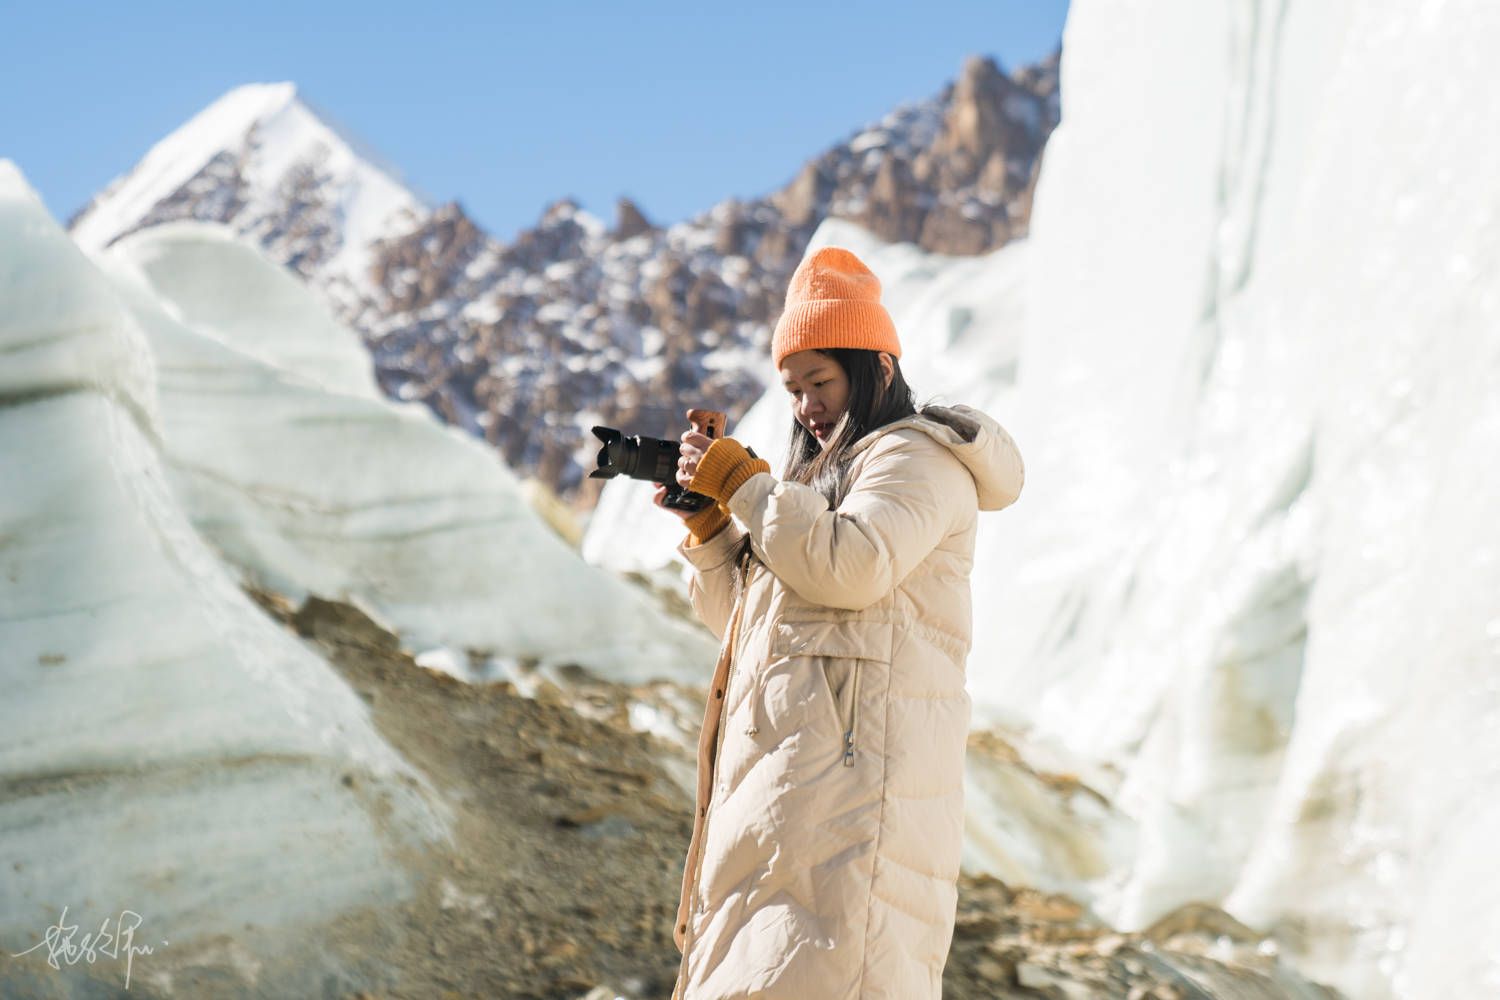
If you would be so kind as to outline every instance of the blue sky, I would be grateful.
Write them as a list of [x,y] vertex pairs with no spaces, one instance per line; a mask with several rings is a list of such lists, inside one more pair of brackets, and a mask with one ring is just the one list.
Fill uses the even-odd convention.
[[250,4],[70,3],[16,5],[0,26],[0,157],[13,159],[61,221],[112,178],[128,169],[157,141],[227,90],[248,82],[296,81],[306,96],[399,168],[410,185],[436,203],[456,200],[492,234],[507,242],[556,199],[569,196],[610,222],[616,197],[628,194],[657,223],[676,223],[729,196],[760,196],[783,185],[812,156],[903,101],[935,95],[955,76],[967,54],[991,55],[1008,69],[1036,61],[1059,44],[1068,0],[941,0],[847,4],[584,3],[567,5],[431,2],[425,4],[280,2]]

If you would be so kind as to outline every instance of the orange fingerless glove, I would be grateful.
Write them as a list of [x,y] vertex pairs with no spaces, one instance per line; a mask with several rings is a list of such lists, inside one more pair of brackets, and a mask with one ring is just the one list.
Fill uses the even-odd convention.
[[709,540],[729,523],[730,517],[720,504],[716,502],[708,505],[683,521],[690,533],[688,547],[700,545]]
[[731,437],[715,439],[700,461],[689,487],[692,491],[713,497],[725,505],[744,482],[757,473],[771,471],[768,461],[757,457]]

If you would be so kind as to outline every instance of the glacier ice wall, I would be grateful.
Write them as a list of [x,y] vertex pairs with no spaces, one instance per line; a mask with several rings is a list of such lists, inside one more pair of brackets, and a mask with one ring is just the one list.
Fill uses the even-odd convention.
[[1486,3],[1077,2],[1064,39],[1062,126],[1049,142],[1033,214],[1031,288],[1015,423],[1028,459],[1028,491],[1003,554],[1017,566],[988,577],[977,627],[976,703],[1121,772],[1115,800],[1138,820],[1139,850],[1097,900],[1112,918],[1136,925],[1189,898],[1222,899],[1239,917],[1277,932],[1313,972],[1362,997],[1478,997],[1500,992],[1500,887],[1487,875],[1500,830],[1500,468],[1500,145],[1491,54],[1500,49],[1500,11]]
[[6,859],[0,905],[0,948],[22,953],[69,904],[78,923],[128,908],[148,918],[151,933],[181,939],[256,926],[296,927],[373,900],[400,898],[411,888],[397,852],[448,837],[448,809],[374,731],[364,705],[325,663],[257,608],[178,505],[161,460],[157,372],[147,337],[108,282],[53,222],[13,164],[0,160],[0,464],[5,471],[0,510],[0,855]]

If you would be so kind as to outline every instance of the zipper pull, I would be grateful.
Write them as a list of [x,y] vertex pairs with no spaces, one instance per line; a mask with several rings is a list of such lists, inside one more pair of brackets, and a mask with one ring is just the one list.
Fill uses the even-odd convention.
[[744,735],[752,737],[757,736],[760,731],[758,725],[761,693],[759,682],[759,669],[752,675],[750,690],[747,697],[750,717],[748,724],[744,730]]
[[857,660],[852,669],[851,682],[849,728],[844,735],[844,744],[843,765],[847,767],[854,767],[855,731],[857,727],[859,696],[859,681],[860,673]]

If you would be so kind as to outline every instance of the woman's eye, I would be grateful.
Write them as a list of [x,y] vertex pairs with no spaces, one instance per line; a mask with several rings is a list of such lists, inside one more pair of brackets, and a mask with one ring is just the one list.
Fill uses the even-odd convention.
[[821,387],[826,385],[832,380],[826,380],[822,381],[813,383],[815,387]]

